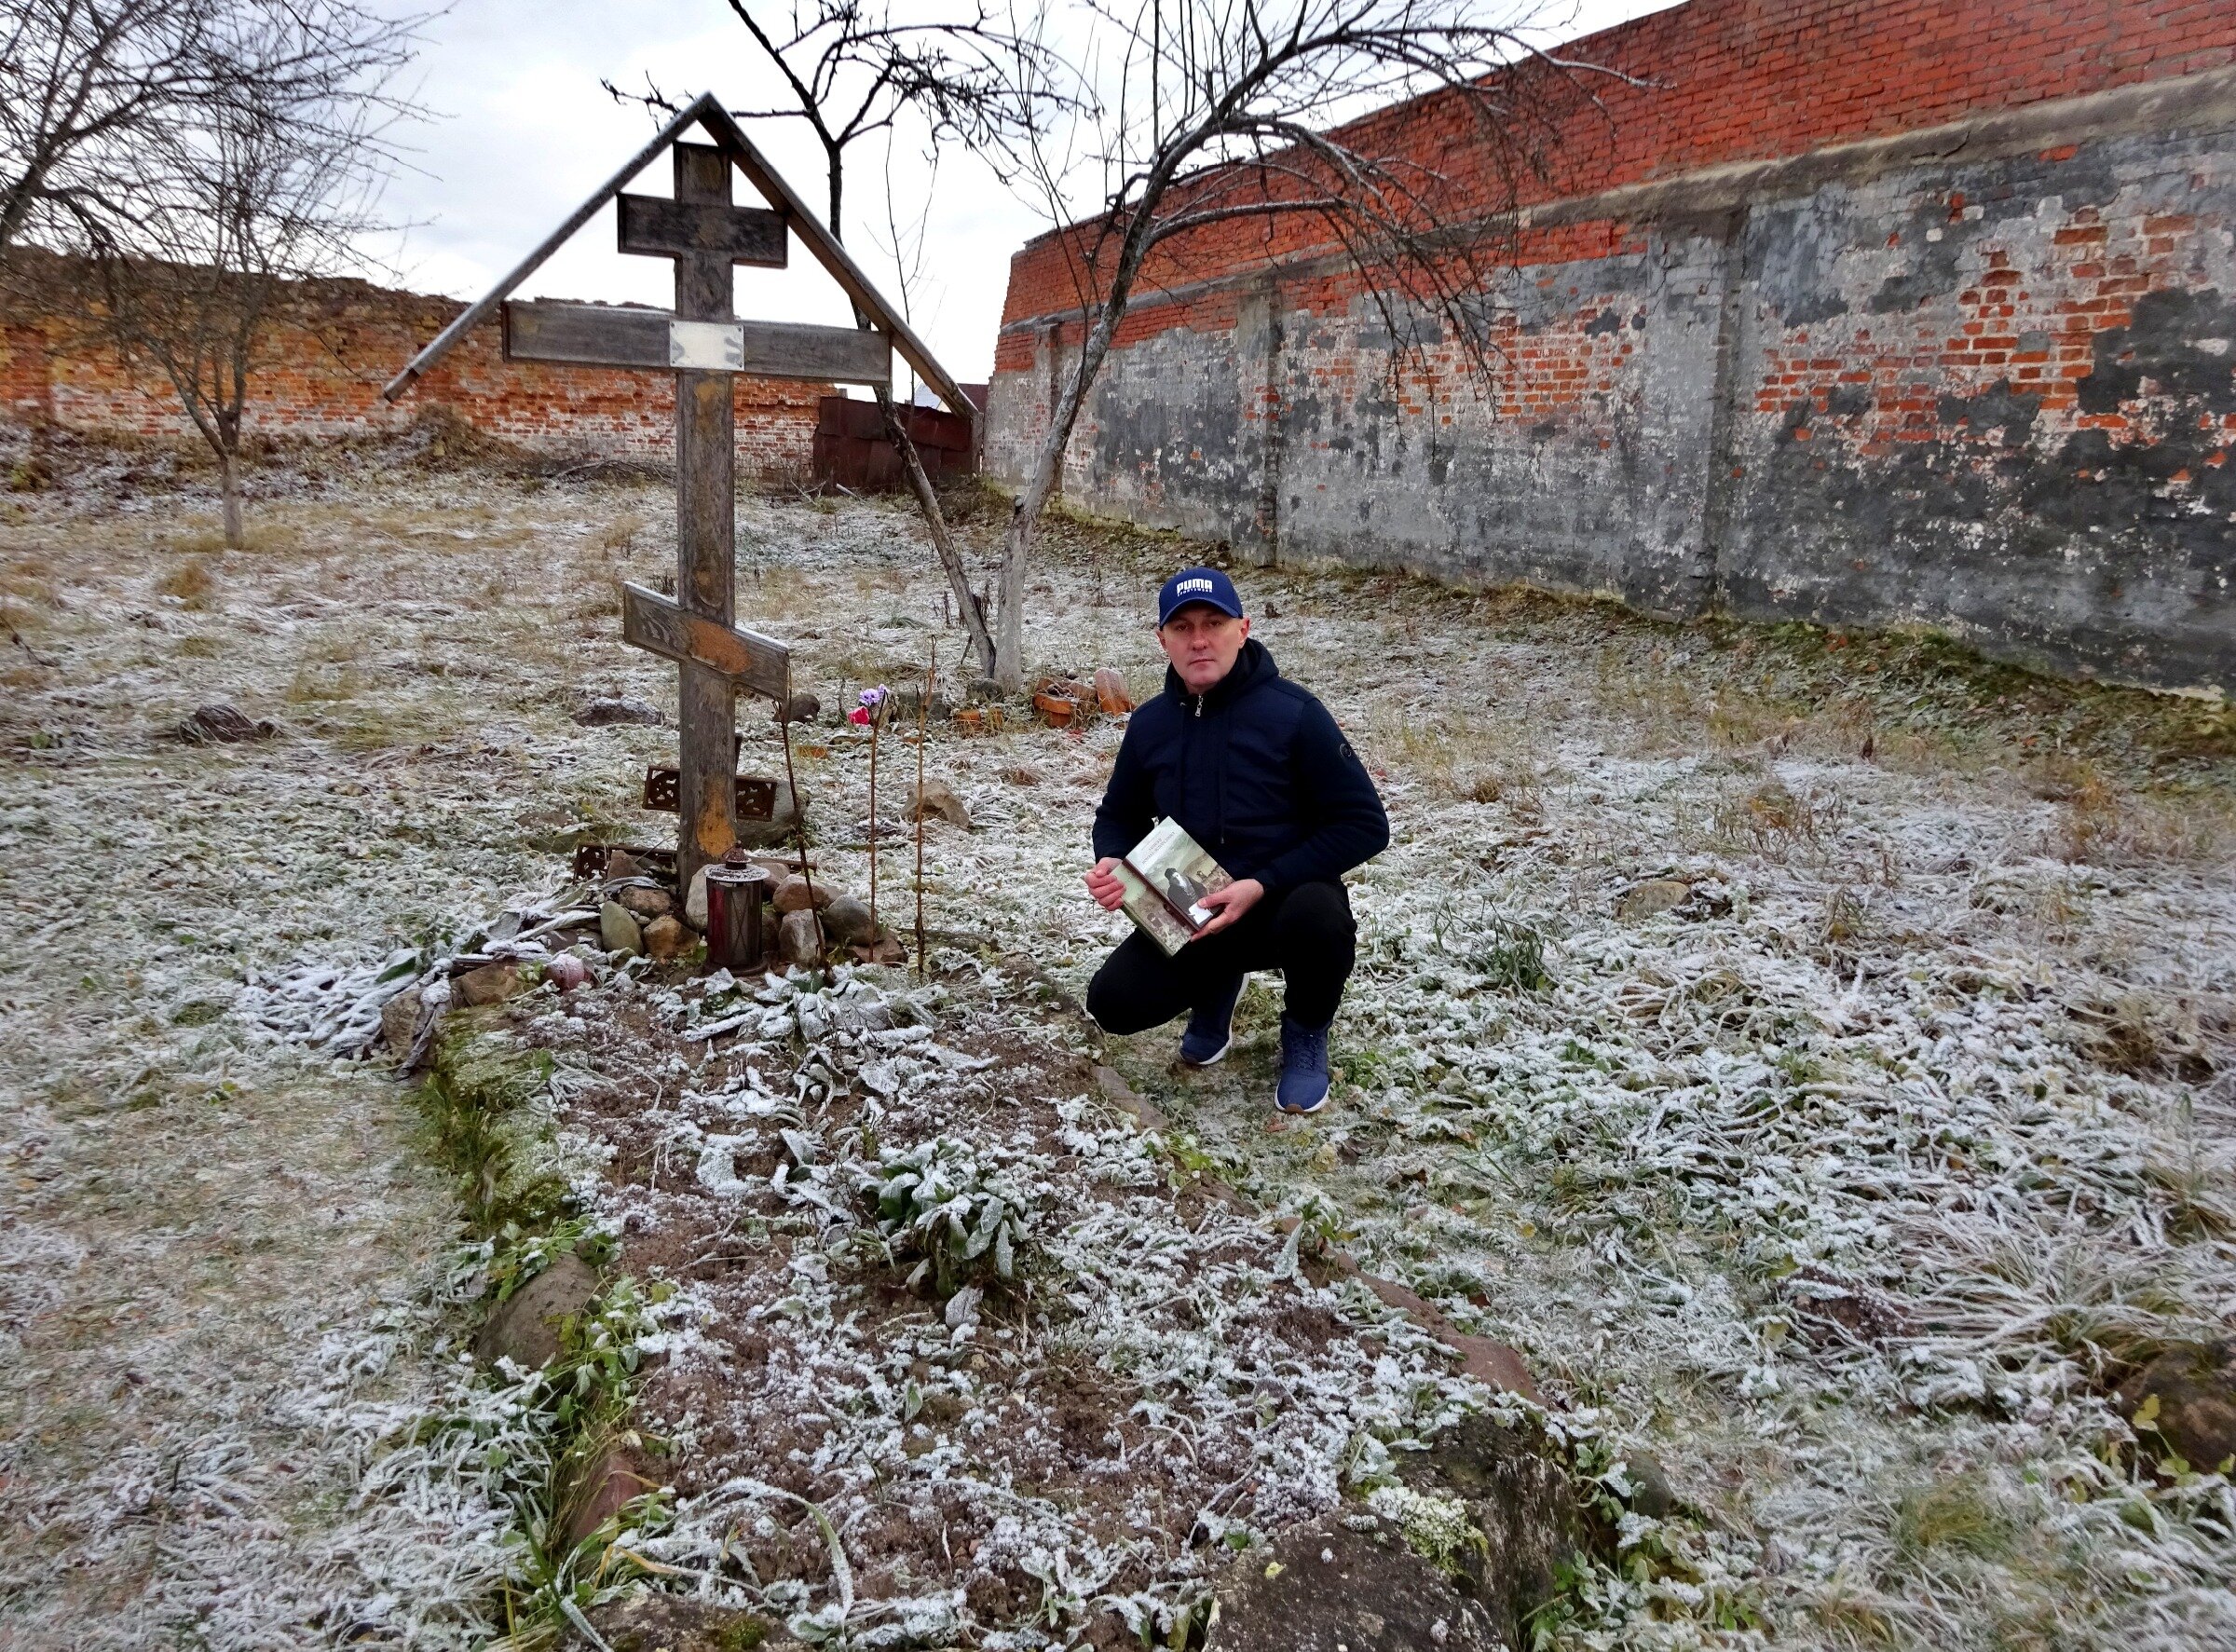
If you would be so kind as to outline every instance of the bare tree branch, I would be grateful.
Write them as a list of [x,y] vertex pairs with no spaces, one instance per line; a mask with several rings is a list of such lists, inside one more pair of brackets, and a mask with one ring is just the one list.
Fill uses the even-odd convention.
[[160,167],[133,178],[130,222],[90,227],[82,264],[94,276],[80,325],[128,362],[160,372],[218,460],[227,544],[240,543],[239,462],[248,394],[281,318],[316,328],[320,278],[367,266],[363,239],[378,226],[374,209],[395,163],[391,130],[412,108],[389,89],[415,48],[416,19],[393,19],[328,0],[275,0],[269,7],[232,7],[215,20],[209,39],[221,81],[218,93],[177,111]]
[[[1071,434],[1135,295],[1236,269],[1232,225],[1256,225],[1245,264],[1329,259],[1348,269],[1390,337],[1393,362],[1409,353],[1425,365],[1424,337],[1446,338],[1487,385],[1497,365],[1501,314],[1493,295],[1520,226],[1513,209],[1547,167],[1547,150],[1578,107],[1594,107],[1593,77],[1629,78],[1536,49],[1528,0],[1141,0],[1127,13],[1115,0],[1084,0],[1107,56],[1084,67],[1084,84],[1051,104],[1065,116],[1060,131],[1033,129],[1016,174],[1052,219],[1075,300],[1057,333],[1066,362],[1055,403],[1005,535],[996,629],[997,677],[1020,682],[1023,595],[1038,520],[1059,487]],[[1052,66],[1017,63],[1021,92]],[[1067,209],[1082,194],[1098,203],[1083,217]]]

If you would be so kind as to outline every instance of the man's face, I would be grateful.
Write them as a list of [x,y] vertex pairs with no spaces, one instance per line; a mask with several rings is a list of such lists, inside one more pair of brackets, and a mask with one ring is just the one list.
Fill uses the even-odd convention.
[[1161,648],[1191,693],[1207,692],[1231,672],[1249,633],[1249,620],[1234,618],[1208,605],[1199,603],[1183,606],[1157,630]]

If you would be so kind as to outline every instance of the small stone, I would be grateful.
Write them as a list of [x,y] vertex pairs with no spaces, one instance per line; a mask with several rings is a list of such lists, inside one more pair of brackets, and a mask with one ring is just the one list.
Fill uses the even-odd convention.
[[1628,920],[1641,919],[1668,911],[1682,904],[1691,894],[1691,885],[1682,879],[1656,879],[1640,883],[1623,894],[1616,903],[1616,916]]
[[1635,1512],[1655,1519],[1665,1519],[1678,1510],[1680,1502],[1658,1459],[1642,1451],[1629,1451],[1625,1454],[1625,1476],[1633,1489],[1629,1507]]
[[639,862],[624,849],[616,847],[608,852],[603,875],[608,881],[645,875]]
[[680,956],[694,944],[694,937],[680,921],[672,915],[662,915],[652,920],[642,931],[647,953],[655,960],[665,961]]
[[252,720],[230,704],[215,703],[199,708],[175,727],[176,737],[189,744],[232,744],[272,737],[278,727],[267,719]]
[[613,901],[603,902],[600,911],[600,936],[605,949],[610,952],[640,953],[643,949],[643,935],[637,921],[628,910]]
[[642,921],[667,917],[674,908],[673,896],[663,889],[633,885],[619,892],[614,897],[619,904]]
[[825,949],[821,926],[813,913],[804,910],[786,913],[779,926],[779,953],[786,963],[805,967],[813,967],[823,962]]
[[787,701],[779,702],[772,709],[772,720],[781,723],[801,723],[813,724],[820,713],[820,699],[811,691],[793,694]]
[[826,929],[836,939],[843,943],[866,945],[874,939],[878,927],[866,905],[851,894],[839,894],[830,902],[825,912]]
[[973,703],[996,703],[1005,698],[1000,682],[990,676],[977,676],[971,680],[966,689],[966,700]]
[[[639,1462],[624,1448],[610,1448],[587,1467],[567,1503],[569,1511],[565,1539],[567,1550],[573,1550],[637,1497],[658,1490],[660,1482],[647,1474]],[[658,1643],[663,1649],[711,1643],[666,1642]],[[645,1644],[632,1640],[632,1646]]]
[[2198,1473],[2215,1473],[2236,1454],[2236,1341],[2178,1344],[2154,1358],[2119,1389],[2122,1406],[2147,1458],[2179,1455]]
[[420,987],[415,986],[390,999],[383,1005],[381,1018],[381,1038],[391,1053],[400,1058],[408,1054],[413,1044],[423,1002],[423,994]]
[[966,805],[949,785],[937,779],[926,779],[919,792],[912,795],[908,818],[916,820],[936,817],[968,830],[973,826]]
[[745,1611],[674,1595],[646,1592],[588,1608],[583,1616],[603,1641],[616,1652],[739,1652],[743,1648],[764,1647],[770,1652],[799,1652],[799,1645],[769,1622]]
[[454,985],[459,1001],[471,1008],[498,1003],[519,992],[525,985],[518,964],[509,961],[498,961],[475,968],[457,977]]
[[708,905],[706,892],[706,878],[709,867],[713,863],[700,867],[693,875],[689,887],[683,915],[684,921],[693,928],[704,933],[708,922]]
[[598,1290],[598,1274],[577,1256],[567,1254],[557,1258],[494,1311],[474,1340],[474,1352],[484,1362],[493,1364],[499,1357],[509,1357],[526,1370],[541,1369],[561,1352],[558,1320],[583,1313]]
[[664,723],[664,716],[659,709],[641,700],[628,697],[599,697],[587,701],[573,716],[579,725],[589,727],[618,725],[659,726]]
[[899,965],[907,963],[907,954],[904,944],[891,933],[881,931],[875,941],[867,945],[856,944],[850,947],[850,953],[857,963],[866,964]]
[[569,951],[552,956],[544,964],[544,978],[553,983],[559,991],[565,992],[585,984],[589,977],[588,966],[581,958]]
[[811,883],[810,879],[795,874],[783,877],[777,883],[770,903],[780,914],[807,910],[811,906],[818,910],[827,908],[838,896],[838,891],[827,882],[818,881]]

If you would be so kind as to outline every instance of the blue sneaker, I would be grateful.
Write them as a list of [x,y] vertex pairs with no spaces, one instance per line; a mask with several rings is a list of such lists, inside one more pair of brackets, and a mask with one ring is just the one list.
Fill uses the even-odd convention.
[[1310,1031],[1284,1017],[1281,1023],[1282,1066],[1275,1097],[1277,1109],[1286,1113],[1309,1114],[1318,1112],[1327,1102],[1330,1086],[1327,1027]]
[[1193,1015],[1181,1037],[1179,1047],[1180,1059],[1190,1066],[1206,1067],[1221,1060],[1231,1047],[1233,1014],[1248,976],[1238,974],[1232,986],[1216,1003]]

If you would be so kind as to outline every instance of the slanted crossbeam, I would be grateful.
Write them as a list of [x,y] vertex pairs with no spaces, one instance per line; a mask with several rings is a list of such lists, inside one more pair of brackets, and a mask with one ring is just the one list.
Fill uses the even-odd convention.
[[738,689],[780,700],[789,692],[789,653],[784,645],[757,634],[704,619],[639,584],[622,582],[623,640],[683,664],[696,665],[728,677]]

